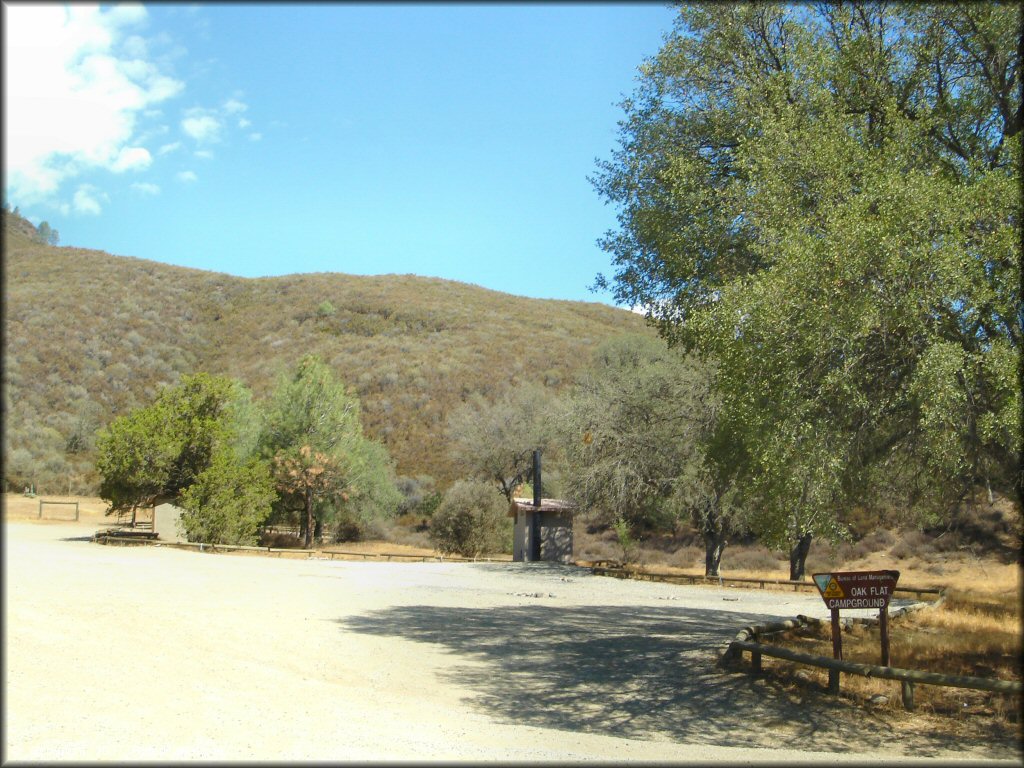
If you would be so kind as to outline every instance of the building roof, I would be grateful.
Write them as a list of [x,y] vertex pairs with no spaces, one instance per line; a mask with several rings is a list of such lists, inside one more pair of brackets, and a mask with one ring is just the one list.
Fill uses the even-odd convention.
[[540,507],[534,506],[532,498],[514,498],[509,514],[513,517],[518,511],[533,512],[567,512],[572,513],[575,509],[575,505],[569,501],[560,499],[542,498]]

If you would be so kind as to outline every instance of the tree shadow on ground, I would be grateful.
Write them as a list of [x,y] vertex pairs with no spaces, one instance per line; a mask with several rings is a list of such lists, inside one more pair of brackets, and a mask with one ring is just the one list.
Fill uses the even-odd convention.
[[[736,747],[769,748],[783,744],[805,750],[839,752],[882,751],[926,757],[953,752],[966,745],[962,739],[938,734],[898,732],[878,714],[812,691],[795,695],[763,676],[723,669],[717,665],[717,651],[743,626],[763,620],[762,616],[714,610],[639,606],[564,606],[540,603],[528,606],[468,608],[423,605],[394,607],[337,620],[345,630],[436,644],[474,664],[455,666],[444,674],[445,681],[474,690],[473,703],[499,722],[628,738],[667,737],[677,742]],[[998,751],[1012,758],[1017,747],[1012,741]],[[988,752],[998,748],[986,740]]]

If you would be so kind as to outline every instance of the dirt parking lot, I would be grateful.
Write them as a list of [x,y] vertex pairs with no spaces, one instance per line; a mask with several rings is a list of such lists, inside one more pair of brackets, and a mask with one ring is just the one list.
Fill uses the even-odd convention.
[[99,546],[87,540],[98,524],[89,518],[77,523],[5,521],[5,760],[298,760],[643,761],[804,762],[989,759],[1019,763],[1021,753],[1013,738],[996,745],[909,730],[843,702],[810,708],[764,679],[718,670],[715,652],[744,625],[757,620],[827,613],[818,596],[625,581],[593,576],[580,568],[534,564],[388,563],[237,557],[164,548]]

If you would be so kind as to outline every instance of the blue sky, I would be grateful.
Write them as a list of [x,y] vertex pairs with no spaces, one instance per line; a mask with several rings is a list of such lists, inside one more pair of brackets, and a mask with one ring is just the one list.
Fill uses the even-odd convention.
[[361,274],[411,273],[458,280],[520,295],[611,302],[611,296],[588,291],[597,273],[611,271],[610,260],[595,242],[616,220],[587,179],[616,146],[619,100],[633,90],[639,64],[657,52],[676,14],[663,4],[274,4],[65,6],[4,3],[4,198],[35,222],[46,220],[60,232],[60,243],[248,277],[314,272]]

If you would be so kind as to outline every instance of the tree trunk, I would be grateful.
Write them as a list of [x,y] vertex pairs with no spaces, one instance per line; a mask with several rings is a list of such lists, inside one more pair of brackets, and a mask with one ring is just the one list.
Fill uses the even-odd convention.
[[804,533],[798,539],[795,545],[790,552],[790,580],[797,581],[803,580],[806,560],[811,545],[812,537],[812,533]]
[[705,576],[719,577],[720,562],[726,543],[726,526],[718,504],[718,498],[717,493],[714,498],[705,499],[703,506],[703,516],[699,519],[701,532],[705,547]]
[[307,489],[304,496],[304,504],[306,520],[305,527],[304,547],[309,550],[312,545],[312,540],[314,528],[314,524],[312,502],[310,491]]
[[705,533],[703,537],[705,545],[705,575],[711,577],[720,577],[720,563],[723,552],[726,545],[725,535],[721,532],[715,532],[713,533]]
[[315,521],[314,531],[314,535],[313,537],[315,542],[321,542],[323,537],[322,526],[322,521],[317,517]]

